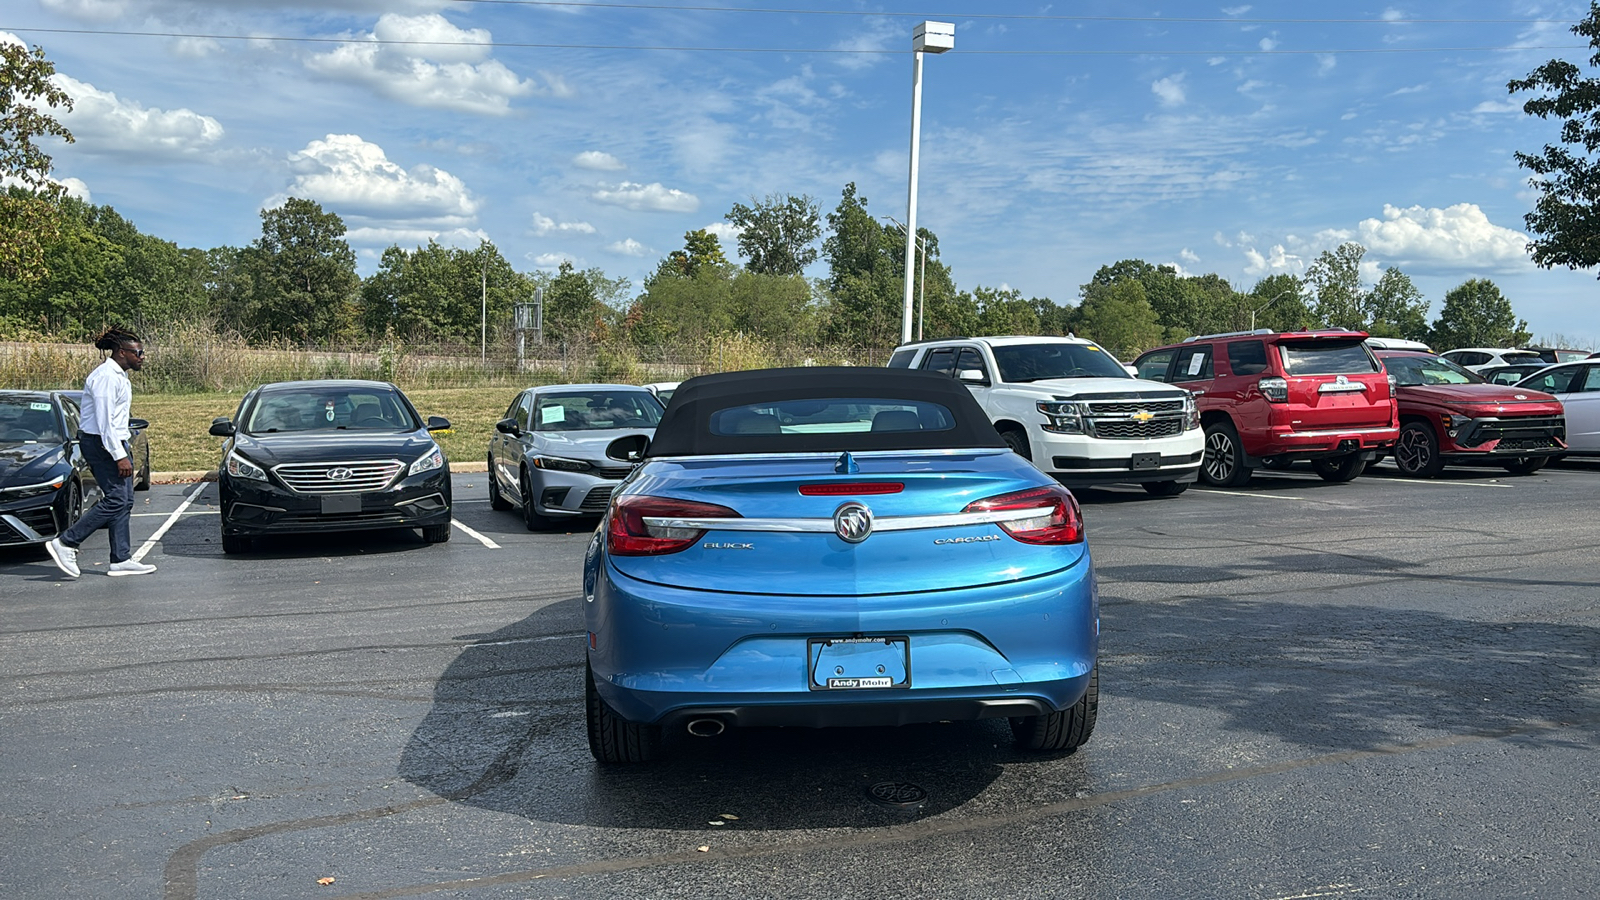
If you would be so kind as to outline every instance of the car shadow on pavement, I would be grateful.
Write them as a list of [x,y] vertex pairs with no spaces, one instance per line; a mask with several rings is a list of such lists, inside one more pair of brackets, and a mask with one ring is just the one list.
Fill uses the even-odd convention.
[[[226,555],[227,560],[264,560],[310,558],[336,558],[401,552],[429,547],[414,527],[383,530],[287,534],[255,538],[250,552]],[[164,556],[223,558],[218,519],[210,514],[182,517],[166,532],[161,541]]]
[[[1542,622],[1491,622],[1460,619],[1425,611],[1352,605],[1285,604],[1206,596],[1159,602],[1123,600],[1109,594],[1102,596],[1102,685],[1114,702],[1169,704],[1221,716],[1224,732],[1257,733],[1316,751],[1375,751],[1395,744],[1450,735],[1522,733],[1524,741],[1593,743],[1592,729],[1600,720],[1600,630],[1587,626]],[[1600,586],[1572,586],[1590,597]],[[1563,725],[1579,725],[1590,733],[1577,735]]]
[[[1005,720],[877,728],[739,728],[713,738],[667,734],[663,758],[645,765],[609,766],[596,763],[587,748],[583,694],[583,635],[578,599],[557,603],[492,634],[477,635],[437,682],[433,705],[401,752],[399,776],[444,798],[533,820],[603,827],[706,830],[713,820],[742,829],[778,830],[889,825],[954,809],[975,798],[1010,765],[1063,760],[1072,773],[1057,771],[1053,777],[1065,798],[1089,781],[1075,756],[1026,754],[1014,750]],[[868,797],[872,784],[909,781],[927,791],[927,800],[915,808],[884,807]]]

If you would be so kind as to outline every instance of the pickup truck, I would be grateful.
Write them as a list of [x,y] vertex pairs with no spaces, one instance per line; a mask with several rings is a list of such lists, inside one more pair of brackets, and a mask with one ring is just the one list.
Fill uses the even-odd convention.
[[1074,337],[1011,336],[936,340],[907,344],[895,349],[888,366],[941,372],[964,383],[1013,450],[1068,487],[1135,482],[1155,496],[1178,496],[1197,479],[1204,452],[1204,438],[1194,397],[1181,387],[1133,378],[1110,353],[1092,341]]

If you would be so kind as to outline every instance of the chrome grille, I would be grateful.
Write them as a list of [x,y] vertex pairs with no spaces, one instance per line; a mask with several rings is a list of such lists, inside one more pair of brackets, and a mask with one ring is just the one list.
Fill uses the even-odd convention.
[[1133,400],[1113,399],[1088,401],[1088,426],[1093,437],[1117,440],[1135,440],[1175,436],[1184,432],[1185,404],[1183,399]]
[[1106,439],[1143,439],[1175,436],[1181,434],[1183,423],[1181,418],[1157,418],[1144,423],[1129,419],[1121,420],[1094,420],[1092,425],[1095,436]]
[[273,468],[274,474],[293,491],[306,494],[357,493],[381,491],[393,482],[405,464],[397,460],[368,460],[309,463],[286,463]]

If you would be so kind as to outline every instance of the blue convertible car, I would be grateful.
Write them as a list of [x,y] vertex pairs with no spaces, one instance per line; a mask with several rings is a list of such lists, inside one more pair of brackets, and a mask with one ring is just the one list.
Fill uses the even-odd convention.
[[961,383],[925,372],[879,368],[804,368],[732,373],[690,379],[679,388],[652,440],[639,434],[614,441],[611,457],[640,464],[619,488],[586,556],[587,712],[590,749],[601,762],[641,762],[657,754],[663,728],[710,736],[732,726],[881,725],[1007,717],[1022,748],[1071,751],[1090,737],[1097,712],[1098,599],[1082,518],[1073,495],[1009,449]]

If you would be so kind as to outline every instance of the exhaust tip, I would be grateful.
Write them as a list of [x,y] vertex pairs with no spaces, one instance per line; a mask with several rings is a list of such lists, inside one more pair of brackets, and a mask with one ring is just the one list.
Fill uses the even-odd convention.
[[725,731],[726,727],[722,720],[714,718],[701,718],[690,720],[687,725],[687,731],[692,735],[698,737],[713,737],[719,735]]

